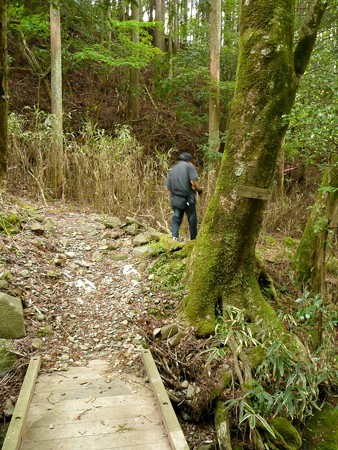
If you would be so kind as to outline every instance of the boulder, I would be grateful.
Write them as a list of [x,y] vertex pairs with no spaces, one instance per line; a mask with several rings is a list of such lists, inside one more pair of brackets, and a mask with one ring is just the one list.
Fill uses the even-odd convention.
[[138,229],[139,227],[137,223],[132,223],[125,228],[125,232],[130,235],[134,236],[138,233]]
[[133,242],[133,246],[139,246],[147,244],[154,241],[159,241],[160,239],[161,233],[151,229],[152,230],[147,230],[146,232],[138,234],[134,237]]
[[46,229],[41,223],[37,222],[32,222],[29,227],[32,232],[37,235],[41,236],[45,234],[46,230]]
[[24,322],[23,309],[21,301],[19,298],[11,296],[5,293],[0,293],[0,338],[10,339],[23,338],[26,334]]
[[274,432],[276,437],[274,438],[269,434],[269,440],[276,446],[271,448],[290,450],[296,450],[300,449],[302,445],[302,441],[300,436],[298,432],[291,422],[286,419],[282,417],[275,417],[271,422],[271,426]]
[[9,286],[9,284],[6,280],[2,279],[0,279],[0,290],[7,290]]
[[152,240],[148,238],[150,237],[145,233],[139,233],[141,234],[136,235],[133,240],[133,246],[139,246],[147,244]]
[[306,423],[306,429],[304,435],[305,448],[320,450],[338,450],[338,408],[327,404],[320,411],[316,411],[314,415]]
[[169,338],[172,336],[173,336],[178,333],[179,329],[177,324],[168,324],[161,328],[161,338],[164,340]]
[[135,256],[148,258],[146,257],[153,257],[165,252],[162,246],[157,243],[151,243],[151,244],[134,247],[133,252]]
[[169,338],[168,337],[168,342],[171,347],[175,347],[175,346],[179,345],[179,344],[184,336],[184,333],[180,332],[177,333]]
[[117,217],[108,217],[103,219],[103,223],[105,227],[109,229],[118,228],[122,226],[123,224],[121,220]]
[[18,358],[18,357],[19,356],[12,352],[12,342],[9,340],[4,339],[0,339],[0,379],[4,377],[11,369],[14,364]]

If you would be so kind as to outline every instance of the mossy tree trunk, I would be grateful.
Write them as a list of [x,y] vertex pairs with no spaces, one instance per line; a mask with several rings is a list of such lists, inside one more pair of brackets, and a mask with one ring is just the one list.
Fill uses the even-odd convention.
[[221,35],[221,0],[211,0],[210,25],[210,82],[209,105],[209,150],[212,152],[218,152],[220,144],[220,57]]
[[313,49],[318,28],[327,4],[320,0],[316,0],[303,27],[296,47],[293,52],[295,0],[241,0],[240,39],[236,86],[228,133],[228,138],[214,195],[207,210],[189,265],[188,293],[182,304],[183,312],[189,323],[195,326],[198,334],[204,335],[214,331],[216,306],[232,305],[245,309],[249,320],[255,320],[258,315],[281,331],[283,326],[276,320],[273,309],[263,300],[255,274],[255,247],[260,230],[267,201],[260,198],[271,192],[275,173],[278,154],[288,125],[284,117],[289,113],[293,104],[300,79],[304,72]]
[[325,251],[329,237],[329,230],[333,231],[337,225],[338,219],[338,158],[336,155],[330,163],[323,177],[321,185],[324,190],[319,190],[315,205],[307,222],[305,229],[294,258],[294,267],[299,285],[309,289],[314,294],[321,293],[323,298],[325,297],[323,286],[325,282]]
[[8,72],[7,49],[7,16],[8,0],[1,0],[0,5],[0,179],[1,179],[6,169],[6,160],[8,141]]

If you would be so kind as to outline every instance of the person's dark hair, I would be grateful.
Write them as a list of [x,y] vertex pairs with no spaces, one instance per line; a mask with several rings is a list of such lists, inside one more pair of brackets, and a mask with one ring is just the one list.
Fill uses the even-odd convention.
[[186,161],[191,161],[192,159],[192,158],[191,154],[187,152],[182,152],[184,153],[181,153],[178,157],[179,160]]

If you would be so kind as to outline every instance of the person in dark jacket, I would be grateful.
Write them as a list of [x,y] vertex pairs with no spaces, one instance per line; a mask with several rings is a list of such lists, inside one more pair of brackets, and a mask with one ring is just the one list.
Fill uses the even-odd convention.
[[179,230],[185,213],[188,220],[191,241],[195,239],[197,235],[197,223],[196,200],[196,192],[202,195],[202,189],[198,183],[198,175],[196,169],[191,161],[192,157],[190,153],[184,152],[179,155],[178,160],[173,167],[169,171],[166,184],[168,189],[170,192],[170,203],[173,210],[172,223],[172,236],[175,241],[178,241],[179,237]]

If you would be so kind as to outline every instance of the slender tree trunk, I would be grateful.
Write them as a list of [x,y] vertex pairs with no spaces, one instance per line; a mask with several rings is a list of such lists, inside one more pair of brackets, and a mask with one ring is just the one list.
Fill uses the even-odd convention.
[[59,195],[63,182],[63,172],[62,174],[64,154],[63,153],[63,119],[62,96],[62,73],[61,34],[60,11],[60,5],[52,1],[50,8],[50,21],[51,43],[51,111],[53,119],[53,134],[51,162],[50,168],[51,180],[51,186]]
[[181,45],[186,46],[187,42],[187,38],[188,20],[188,4],[187,0],[182,0],[180,3],[180,15],[181,19],[180,28],[180,33]]
[[285,154],[284,139],[278,156],[276,175],[276,176],[275,199],[282,204],[284,204],[284,178]]
[[212,0],[211,4],[210,21],[210,83],[209,106],[209,150],[212,152],[218,152],[220,143],[219,139],[220,137],[220,132],[219,128],[220,120],[220,59],[221,37],[221,0]]
[[[299,285],[307,288],[315,294],[322,293],[323,297],[323,280],[325,276],[325,262],[324,253],[328,238],[329,230],[334,228],[338,220],[338,191],[332,192],[319,191],[315,205],[309,218],[294,258],[294,267]],[[324,175],[321,183],[322,187],[331,186],[331,188],[338,189],[338,158],[336,155],[332,162],[328,167]]]
[[149,4],[149,22],[152,22],[154,19],[153,15],[154,7],[154,0],[150,0],[148,4]]
[[174,12],[173,23],[173,39],[174,37],[173,44],[173,53],[176,55],[180,47],[180,42],[179,23],[178,17],[179,13],[179,11],[178,0],[174,0],[173,5]]
[[124,0],[120,0],[118,3],[118,16],[120,21],[125,21],[126,19],[126,5]]
[[108,5],[107,16],[108,20],[108,24],[107,43],[107,48],[111,49],[112,37],[112,31],[110,23],[112,19],[112,14],[113,8],[112,1],[109,1]]
[[7,16],[8,0],[2,0],[0,4],[0,181],[6,170],[6,165],[8,141],[8,71],[7,48],[7,29],[8,21]]
[[256,321],[258,316],[264,319],[264,324],[279,333],[285,332],[282,325],[277,319],[271,306],[266,303],[261,293],[255,273],[255,247],[262,224],[265,208],[272,189],[278,152],[287,128],[285,117],[291,110],[299,80],[304,72],[314,45],[317,32],[326,4],[318,0],[303,30],[293,55],[293,44],[295,0],[257,0],[253,1],[241,0],[241,8],[239,55],[235,93],[229,125],[228,138],[214,195],[208,208],[188,266],[189,277],[188,286],[189,292],[182,304],[183,312],[189,323],[195,326],[197,333],[202,335],[214,332],[216,308],[232,305],[245,310],[249,321]]
[[158,48],[163,51],[164,49],[164,38],[163,27],[164,23],[162,20],[162,8],[163,10],[162,4],[164,0],[155,0],[155,20],[159,25],[155,25],[154,36],[154,46]]
[[[138,68],[130,68],[130,83],[129,100],[129,104],[130,116],[132,120],[138,119],[139,115],[139,72],[140,72]],[[139,9],[139,5],[138,0],[135,0],[132,4],[132,19],[138,22],[140,18]],[[139,33],[136,29],[132,33],[132,39],[135,44],[139,44]]]

